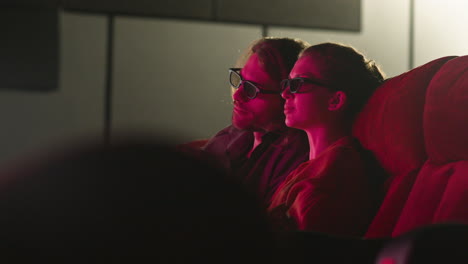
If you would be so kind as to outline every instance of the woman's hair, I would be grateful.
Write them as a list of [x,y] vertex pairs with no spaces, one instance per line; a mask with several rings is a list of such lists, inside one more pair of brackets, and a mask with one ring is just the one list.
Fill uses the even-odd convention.
[[284,79],[288,78],[289,73],[293,67],[301,51],[309,45],[308,43],[299,39],[272,37],[266,37],[253,41],[240,57],[236,63],[238,67],[243,67],[243,66],[251,55],[255,53],[258,57],[261,64],[272,79],[279,82]]
[[327,84],[327,88],[337,91],[339,90],[345,92],[348,98],[348,105],[345,111],[347,121],[352,121],[356,115],[361,109],[375,90],[384,80],[384,74],[375,62],[367,59],[364,55],[352,47],[336,43],[322,43],[316,45],[310,46],[301,53],[299,57],[310,56],[317,60],[320,65],[319,69],[323,83]]

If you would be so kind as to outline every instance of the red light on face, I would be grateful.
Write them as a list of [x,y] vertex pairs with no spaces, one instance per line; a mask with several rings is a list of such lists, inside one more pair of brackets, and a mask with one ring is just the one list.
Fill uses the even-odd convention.
[[384,258],[380,260],[379,264],[396,264],[396,263],[395,259],[391,258]]

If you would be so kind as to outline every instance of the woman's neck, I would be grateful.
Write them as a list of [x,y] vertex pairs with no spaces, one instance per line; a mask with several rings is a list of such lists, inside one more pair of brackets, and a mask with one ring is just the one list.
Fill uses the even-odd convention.
[[343,129],[343,127],[339,127],[335,126],[334,127],[326,126],[321,127],[316,127],[308,129],[304,129],[308,137],[309,145],[310,149],[309,154],[309,160],[315,159],[319,155],[336,141],[343,137],[350,135],[349,129]]

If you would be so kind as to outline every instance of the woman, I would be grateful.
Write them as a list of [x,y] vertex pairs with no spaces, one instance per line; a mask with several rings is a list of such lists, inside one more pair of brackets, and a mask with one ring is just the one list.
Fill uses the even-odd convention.
[[333,43],[325,43],[312,46],[303,51],[290,73],[290,79],[282,81],[282,96],[286,101],[284,107],[286,125],[306,132],[309,143],[309,159],[289,174],[273,196],[269,211],[274,226],[282,231],[294,229],[315,231],[339,235],[362,235],[370,222],[378,205],[380,195],[378,182],[377,165],[370,155],[360,147],[359,142],[351,136],[351,127],[355,116],[376,88],[382,83],[384,78],[378,67],[353,48]]

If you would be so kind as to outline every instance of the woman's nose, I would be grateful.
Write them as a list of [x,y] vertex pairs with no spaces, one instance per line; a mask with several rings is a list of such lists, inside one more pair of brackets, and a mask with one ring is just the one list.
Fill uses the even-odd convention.
[[288,87],[282,91],[281,94],[281,95],[283,99],[287,99],[290,98],[292,94],[291,93],[289,89],[289,87]]

